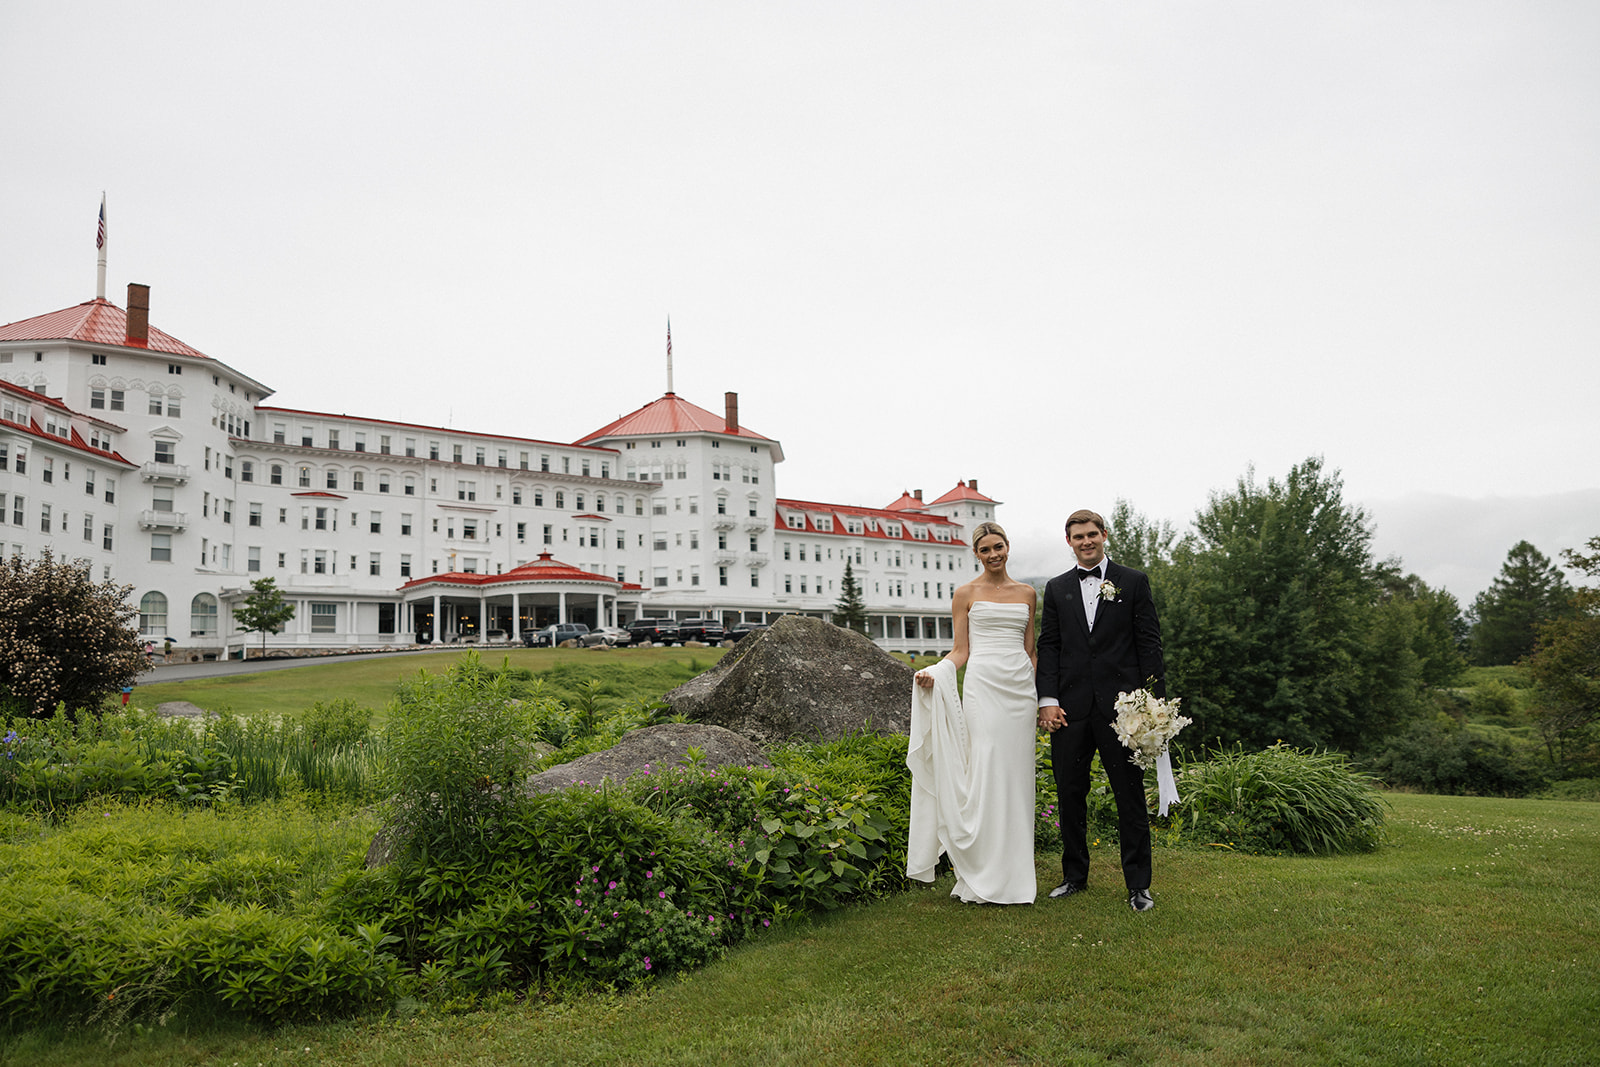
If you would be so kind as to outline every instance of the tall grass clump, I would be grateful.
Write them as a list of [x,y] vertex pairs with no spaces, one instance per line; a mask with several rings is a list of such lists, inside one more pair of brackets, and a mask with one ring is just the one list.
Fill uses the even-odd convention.
[[1212,836],[1219,842],[1251,850],[1325,854],[1372,851],[1379,843],[1386,805],[1377,791],[1377,780],[1352,769],[1343,753],[1300,750],[1280,743],[1260,751],[1248,752],[1241,748],[1212,750],[1203,763],[1185,763],[1176,777],[1183,803],[1174,820],[1190,832]]

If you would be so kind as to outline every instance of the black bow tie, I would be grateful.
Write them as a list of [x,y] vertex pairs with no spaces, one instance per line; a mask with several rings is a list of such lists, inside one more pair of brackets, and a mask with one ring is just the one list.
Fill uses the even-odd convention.
[[1091,579],[1099,579],[1101,575],[1098,567],[1091,569],[1085,569],[1079,568],[1077,573],[1080,581],[1085,581]]

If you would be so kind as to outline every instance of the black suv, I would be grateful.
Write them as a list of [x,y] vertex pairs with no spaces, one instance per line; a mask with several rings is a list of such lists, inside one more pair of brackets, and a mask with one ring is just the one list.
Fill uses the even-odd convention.
[[636,645],[648,642],[655,644],[672,644],[681,642],[677,625],[673,620],[658,618],[642,618],[634,621],[627,627],[630,637],[630,644]]
[[678,621],[678,634],[682,641],[698,641],[710,644],[720,643],[725,637],[724,628],[720,621],[710,618],[693,618]]
[[567,623],[563,624],[553,624],[537,631],[525,631],[522,636],[524,644],[528,647],[557,647],[569,639],[582,644],[582,638],[589,633],[589,626],[581,623]]

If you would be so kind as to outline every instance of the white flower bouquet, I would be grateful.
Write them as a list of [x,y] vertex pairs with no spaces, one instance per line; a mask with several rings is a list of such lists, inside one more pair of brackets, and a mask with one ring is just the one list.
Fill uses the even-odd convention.
[[1113,726],[1118,738],[1131,752],[1130,761],[1143,770],[1156,766],[1159,755],[1166,751],[1169,741],[1193,720],[1179,714],[1180,698],[1162,699],[1155,697],[1147,687],[1133,692],[1120,692],[1115,707],[1117,714]]

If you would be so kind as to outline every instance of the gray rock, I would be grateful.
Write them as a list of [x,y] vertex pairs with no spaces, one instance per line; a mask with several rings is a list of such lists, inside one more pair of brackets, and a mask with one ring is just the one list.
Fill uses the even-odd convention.
[[667,723],[631,731],[612,748],[584,756],[530,777],[525,784],[526,793],[537,794],[582,784],[597,786],[604,780],[619,782],[646,768],[663,768],[685,763],[689,747],[695,747],[704,752],[703,767],[769,765],[765,752],[745,738],[719,726],[693,723]]
[[163,717],[197,719],[202,718],[207,714],[205,710],[190,702],[184,701],[173,701],[159,704],[156,708],[157,714]]
[[722,726],[764,745],[795,739],[809,741],[835,740],[849,732],[907,733],[914,671],[862,635],[807,616],[784,616],[767,629],[744,638],[711,669],[663,696],[674,712],[698,722]]

